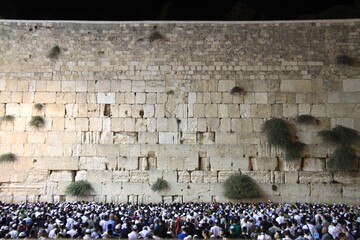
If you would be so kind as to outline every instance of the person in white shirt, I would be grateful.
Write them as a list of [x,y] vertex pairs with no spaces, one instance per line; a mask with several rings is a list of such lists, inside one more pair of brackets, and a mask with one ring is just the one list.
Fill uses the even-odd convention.
[[131,231],[128,235],[128,240],[136,240],[139,236],[137,225],[134,225],[132,228],[132,233]]
[[341,226],[336,219],[333,219],[331,223],[328,228],[328,233],[332,235],[335,240],[341,232],[342,231],[342,227]]

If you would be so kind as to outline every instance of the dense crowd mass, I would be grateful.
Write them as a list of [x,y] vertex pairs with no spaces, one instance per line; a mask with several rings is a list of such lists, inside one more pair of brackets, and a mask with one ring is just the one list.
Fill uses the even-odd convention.
[[208,238],[227,239],[247,239],[268,240],[272,239],[295,240],[314,240],[318,239],[329,240],[333,239],[346,240],[360,239],[360,206],[340,204],[309,204],[305,203],[287,204],[278,204],[270,202],[262,203],[180,203],[144,204],[120,204],[85,202],[33,203],[12,204],[0,202],[0,238],[7,239],[35,238],[40,239],[69,238],[87,239],[108,238],[137,239],[163,239],[167,238],[188,239],[204,239]]

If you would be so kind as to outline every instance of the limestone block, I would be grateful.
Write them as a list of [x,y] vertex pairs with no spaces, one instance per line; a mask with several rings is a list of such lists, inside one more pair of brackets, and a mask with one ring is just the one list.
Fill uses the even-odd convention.
[[[80,157],[79,162],[79,170],[106,170],[107,157]],[[66,170],[65,168],[64,170]]]
[[289,117],[298,116],[298,108],[297,104],[283,104],[283,116],[285,117]]
[[100,104],[114,104],[115,102],[115,93],[113,92],[98,92],[97,95],[97,103]]
[[359,79],[345,79],[347,80],[343,80],[343,90],[346,92],[359,92],[360,90],[360,83]]
[[46,116],[53,117],[64,117],[65,115],[65,105],[59,104],[46,104],[45,112]]
[[178,181],[176,182],[183,183],[189,183],[191,181],[190,172],[186,171],[178,171],[178,178],[177,176]]
[[291,197],[292,199],[296,199],[302,196],[303,197],[309,197],[312,192],[310,189],[310,186],[307,184],[294,184],[289,183],[285,184],[280,184],[276,186],[278,186],[278,190],[276,191],[279,191],[282,197],[288,198]]
[[138,133],[136,132],[115,132],[114,135],[113,140],[114,138],[114,144],[132,144],[137,143],[138,137]]
[[159,132],[159,144],[178,144],[179,142],[178,132]]
[[186,132],[182,132],[181,135],[181,140],[180,140],[182,144],[196,144],[196,133]]
[[85,170],[79,170],[81,171],[77,171],[75,174],[74,180],[77,181],[86,180],[87,178],[87,171]]
[[35,92],[34,98],[34,102],[37,103],[47,104],[51,103],[55,103],[56,101],[56,92]]
[[211,171],[229,171],[233,170],[233,162],[237,160],[230,157],[209,157],[210,161]]
[[33,194],[35,195],[44,194],[44,184],[46,183],[34,183],[28,182],[26,183],[3,183],[1,186],[1,192],[5,192],[4,193],[17,195],[20,194],[29,195]]
[[46,132],[29,132],[28,137],[28,143],[43,144],[45,143],[45,140]]
[[140,144],[157,144],[158,142],[158,134],[155,132],[139,132],[138,135],[138,141],[136,141]]
[[254,171],[273,171],[277,169],[278,169],[278,162],[276,158],[266,157],[258,157],[256,158],[251,158],[251,162],[252,168]]
[[129,196],[133,195],[137,195],[142,194],[144,186],[144,184],[148,185],[148,183],[136,182],[126,182],[122,183],[122,193]]
[[333,173],[333,177],[335,182],[337,182],[345,184],[359,184],[360,182],[360,172],[355,172],[349,171],[343,172],[345,171],[336,171],[334,172]]
[[214,144],[215,142],[215,132],[198,132],[197,135],[197,142],[200,144]]
[[190,176],[191,178],[191,182],[194,183],[202,183],[204,179],[204,172],[202,171],[193,171]]
[[29,195],[23,194],[19,193],[21,194],[14,194],[13,197],[12,203],[19,204],[27,201],[27,196]]
[[217,106],[217,104],[205,104],[205,117],[207,118],[218,117]]
[[[150,170],[149,173],[149,183],[152,184],[158,180],[156,179],[158,179],[161,178],[159,179],[163,178],[163,175],[164,171],[162,170]],[[175,177],[177,177],[176,175]]]
[[280,91],[283,92],[296,92],[296,86],[295,81],[291,80],[281,80],[280,83]]
[[130,175],[129,171],[113,171],[112,174],[112,181],[115,182],[129,182],[130,180]]
[[120,145],[108,144],[98,144],[94,146],[96,149],[96,156],[103,157],[109,157],[107,158],[115,157],[119,156],[119,150],[118,146]]
[[284,172],[285,174],[285,183],[299,183],[299,172],[297,171],[288,171]]
[[196,118],[201,118],[205,117],[205,104],[194,104],[193,107],[193,116]]
[[16,116],[20,116],[20,104],[14,103],[7,103],[5,106],[5,111],[6,115],[11,115],[15,117]]
[[112,171],[107,170],[103,171],[93,170],[87,170],[86,177],[86,179],[90,182],[102,183],[107,182],[111,182],[112,176]]
[[34,171],[29,171],[27,177],[26,181],[29,182],[42,182],[46,180],[49,176],[49,171],[45,169],[46,170],[41,169],[40,171],[39,169]]
[[304,158],[302,170],[305,171],[324,171],[326,170],[325,165],[325,159],[313,158]]
[[8,203],[13,203],[14,201],[14,196],[11,194],[12,195],[0,194],[0,201]]
[[43,170],[77,170],[78,168],[78,158],[76,157],[38,157],[40,158],[36,158],[36,160],[33,165],[34,169]]
[[169,184],[179,182],[177,181],[178,179],[178,172],[174,170],[166,170],[164,171],[163,172],[163,178],[167,181],[168,181]]
[[314,197],[326,197],[328,198],[328,202],[333,202],[334,197],[341,197],[342,186],[341,184],[327,183],[319,183],[313,182],[310,184],[311,190],[311,196]]
[[165,92],[165,81],[157,81],[149,80],[151,81],[146,81],[145,90],[145,92],[149,93],[152,92]]
[[130,171],[130,182],[143,182],[141,183],[148,182],[149,180],[149,172],[147,171]]
[[[353,184],[344,184],[342,187],[342,196],[345,198],[353,198],[357,200],[358,203],[360,199],[360,193],[359,184],[355,183],[351,183]],[[337,188],[336,190],[338,190]]]
[[226,179],[235,172],[231,171],[218,171],[218,182],[221,183],[225,182]]
[[121,118],[128,117],[132,116],[132,109],[131,105],[127,104],[120,104],[119,107],[119,117]]
[[250,176],[255,182],[264,183],[271,183],[272,181],[272,176],[270,171],[244,171],[241,173]]
[[92,117],[94,118],[89,118],[89,131],[98,131],[98,132],[102,131],[102,119],[100,118],[96,118]]
[[273,183],[285,183],[285,172],[279,171],[272,171],[271,170],[272,176],[271,178]]
[[299,182],[302,183],[329,183],[333,181],[332,175],[331,172],[327,172],[309,171],[300,171],[299,174]]
[[302,164],[302,160],[298,160],[286,161],[283,159],[282,158],[279,162],[279,164],[280,170],[289,171],[300,171],[301,169]]
[[56,182],[69,182],[73,180],[73,173],[70,171],[52,171],[49,176],[49,181]]
[[46,182],[45,187],[45,194],[48,195],[56,195],[58,192],[58,183],[56,182]]
[[216,171],[204,171],[204,174],[203,179],[204,183],[217,183],[218,181],[218,172]]

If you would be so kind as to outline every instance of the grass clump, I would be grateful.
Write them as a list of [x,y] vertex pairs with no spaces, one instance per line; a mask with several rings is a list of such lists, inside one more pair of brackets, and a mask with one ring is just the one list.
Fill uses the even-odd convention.
[[65,192],[67,195],[76,196],[83,196],[90,195],[90,193],[94,190],[90,182],[89,182],[85,180],[79,180],[81,181],[76,181],[71,183],[66,187]]
[[149,36],[148,39],[151,43],[157,40],[161,40],[165,38],[164,37],[161,33],[157,31],[153,31]]
[[45,121],[43,117],[41,116],[33,116],[30,121],[29,124],[30,126],[38,129],[44,126],[45,125]]
[[230,199],[252,198],[260,197],[261,196],[261,192],[259,188],[255,182],[250,176],[246,175],[244,175],[240,172],[231,175],[227,178],[223,184],[224,190],[224,196]]
[[358,168],[358,162],[357,157],[354,152],[353,148],[348,146],[341,146],[337,148],[336,148],[333,153],[328,164],[328,169],[331,170],[346,171],[357,170]]
[[306,146],[304,143],[297,141],[296,133],[294,128],[286,121],[282,119],[277,118],[273,118],[268,120],[263,124],[262,129],[266,136],[268,143],[273,146],[278,147],[285,150],[285,160],[290,161],[302,156]]
[[319,125],[320,121],[316,118],[310,115],[304,114],[305,115],[300,115],[296,118],[296,122],[300,124],[306,124]]
[[352,66],[356,65],[357,61],[356,59],[347,55],[342,55],[338,56],[336,60],[337,64],[344,65]]
[[164,179],[162,178],[158,178],[155,183],[151,186],[151,189],[154,191],[161,191],[166,190],[170,188],[168,182]]
[[13,153],[6,153],[1,155],[0,156],[0,162],[11,162],[16,160],[16,155]]
[[58,58],[59,54],[60,56],[61,51],[59,46],[57,45],[56,45],[52,47],[49,52],[47,56],[50,59],[54,59]]
[[243,88],[236,86],[232,88],[230,92],[231,95],[243,95],[245,94],[245,90]]
[[321,131],[317,133],[325,143],[335,145],[336,147],[330,158],[330,161],[328,162],[327,169],[331,171],[337,170],[340,171],[350,171],[358,169],[358,158],[355,153],[353,145],[360,140],[360,135],[356,130],[352,129],[339,125],[338,125],[333,128],[334,129]]
[[13,122],[15,118],[13,115],[4,115],[1,119],[2,121],[7,122]]
[[44,105],[40,103],[36,103],[35,105],[34,103],[34,107],[33,105],[34,109],[36,109],[37,111],[41,111],[44,107]]

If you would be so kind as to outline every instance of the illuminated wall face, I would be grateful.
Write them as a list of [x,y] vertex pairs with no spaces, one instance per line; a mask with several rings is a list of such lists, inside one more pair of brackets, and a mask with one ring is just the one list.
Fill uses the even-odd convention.
[[[65,194],[65,190],[72,181],[87,180],[95,190],[82,199],[113,202],[212,201],[229,201],[223,194],[223,183],[232,173],[240,171],[252,177],[265,194],[260,200],[324,202],[359,202],[360,193],[356,184],[359,180],[358,162],[346,171],[328,171],[334,148],[324,143],[318,136],[318,131],[329,130],[339,125],[356,131],[360,129],[358,62],[360,22],[356,20],[337,21],[271,22],[153,22],[114,23],[26,22],[0,21],[0,116],[4,116],[1,122],[0,141],[1,153],[14,155],[4,155],[0,170],[0,201],[59,201],[75,199]],[[294,137],[288,141],[306,143],[306,152],[288,162],[286,149],[271,146],[262,131],[264,123],[271,118],[281,119],[291,124]],[[153,191],[151,187],[159,179],[167,180],[170,188],[163,191]],[[295,121],[301,115],[315,118],[318,124],[306,124]]]

